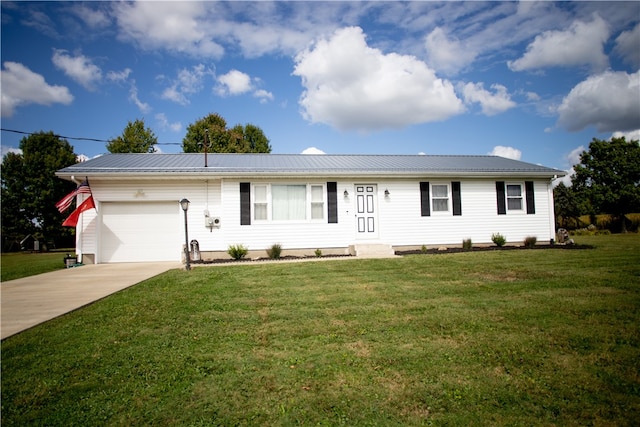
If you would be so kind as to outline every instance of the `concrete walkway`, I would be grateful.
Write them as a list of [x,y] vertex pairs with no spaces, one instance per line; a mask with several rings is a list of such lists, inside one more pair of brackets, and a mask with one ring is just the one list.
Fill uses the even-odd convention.
[[174,262],[162,262],[158,263],[133,263],[89,265],[51,272],[1,283],[1,339],[5,338],[93,302],[135,284],[174,268],[184,268],[181,264]]

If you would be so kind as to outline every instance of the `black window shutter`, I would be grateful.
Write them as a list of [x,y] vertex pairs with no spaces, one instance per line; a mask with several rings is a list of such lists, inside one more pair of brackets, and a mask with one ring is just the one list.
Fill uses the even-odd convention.
[[525,181],[526,202],[527,214],[535,214],[535,204],[534,189],[534,185],[533,181]]
[[251,212],[250,189],[250,183],[240,183],[240,225],[251,225]]
[[452,186],[453,208],[453,214],[454,216],[458,216],[462,215],[461,208],[461,187],[460,182],[452,182]]
[[506,214],[506,202],[505,185],[505,181],[496,181],[497,207],[497,211],[498,215],[502,215]]
[[420,182],[420,190],[421,212],[421,216],[430,216],[430,203],[429,186],[429,182]]
[[328,223],[338,223],[337,198],[337,182],[327,182],[327,196],[328,218]]

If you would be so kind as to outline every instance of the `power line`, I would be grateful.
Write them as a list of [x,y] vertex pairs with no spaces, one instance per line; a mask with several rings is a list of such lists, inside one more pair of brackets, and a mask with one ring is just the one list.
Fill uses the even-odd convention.
[[[101,142],[108,143],[112,141],[108,140],[94,138],[82,137],[72,137],[55,134],[53,136],[58,138],[70,140],[78,140],[96,142]],[[0,128],[1,131],[27,135],[29,136],[41,133],[42,132],[29,132],[4,128]],[[182,143],[161,143],[159,142],[153,145],[182,145]]]

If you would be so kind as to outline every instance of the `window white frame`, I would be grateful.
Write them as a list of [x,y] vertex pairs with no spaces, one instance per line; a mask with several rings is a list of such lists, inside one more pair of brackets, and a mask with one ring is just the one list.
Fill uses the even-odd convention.
[[430,192],[431,213],[436,215],[441,214],[450,213],[452,208],[451,203],[452,203],[451,196],[452,196],[451,191],[450,183],[446,182],[433,182],[429,184],[431,185]]
[[526,213],[525,198],[525,187],[523,182],[505,182],[505,189],[506,207],[507,213]]
[[[271,182],[273,183],[252,183],[251,200],[251,216],[253,221],[257,223],[264,223],[268,222],[281,223],[310,222],[322,222],[327,220],[327,196],[326,183]],[[285,187],[291,187],[292,195],[296,192],[295,187],[304,187],[304,214],[298,218],[292,219],[278,219],[279,216],[286,216],[287,207],[280,211],[275,210],[278,195],[286,193]],[[295,213],[296,208],[292,206],[290,213]]]

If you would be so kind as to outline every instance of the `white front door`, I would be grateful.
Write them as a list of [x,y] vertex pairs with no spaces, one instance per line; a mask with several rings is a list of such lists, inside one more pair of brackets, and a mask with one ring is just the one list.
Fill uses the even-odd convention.
[[372,239],[378,237],[377,210],[377,185],[373,184],[355,185],[356,201],[357,238],[362,239]]

